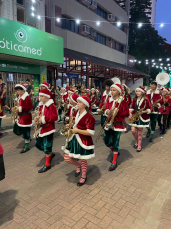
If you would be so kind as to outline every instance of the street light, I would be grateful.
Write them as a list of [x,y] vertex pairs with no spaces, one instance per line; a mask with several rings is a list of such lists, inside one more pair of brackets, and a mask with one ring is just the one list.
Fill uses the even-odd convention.
[[97,21],[96,24],[98,27],[100,25],[100,21]]

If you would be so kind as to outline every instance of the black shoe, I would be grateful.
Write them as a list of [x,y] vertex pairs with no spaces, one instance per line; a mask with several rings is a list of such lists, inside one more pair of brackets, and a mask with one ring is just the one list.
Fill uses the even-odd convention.
[[162,132],[160,134],[162,135],[166,133],[165,129],[164,131],[163,129]]
[[75,172],[75,177],[78,177],[80,174],[80,172]]
[[87,180],[87,176],[86,178],[81,178],[85,180],[84,183],[82,183],[78,182],[77,185],[78,186],[83,186]]
[[137,149],[138,145],[136,144],[134,144],[134,148]]
[[3,134],[3,133],[1,131],[0,136],[1,138]]
[[51,166],[44,165],[43,168],[41,168],[38,172],[38,173],[42,173],[47,171],[52,168],[51,167]]
[[50,163],[55,156],[55,154],[53,152],[51,158]]
[[24,148],[20,151],[20,155],[21,154],[25,153],[30,150],[30,148]]
[[146,135],[146,138],[150,138],[149,137],[151,133],[148,131]]
[[116,169],[117,168],[117,164],[114,164],[112,163],[109,168],[108,171],[112,171]]
[[162,131],[162,126],[160,126],[160,131]]
[[153,142],[153,138],[151,137],[150,136],[149,142]]

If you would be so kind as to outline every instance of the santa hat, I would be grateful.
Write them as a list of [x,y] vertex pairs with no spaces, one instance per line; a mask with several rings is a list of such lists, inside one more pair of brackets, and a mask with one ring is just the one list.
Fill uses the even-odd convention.
[[100,89],[96,89],[96,91],[100,92]]
[[168,94],[169,90],[168,88],[167,88],[163,88],[163,91],[166,91]]
[[88,108],[91,106],[91,100],[86,96],[80,96],[82,97],[78,97],[77,100],[78,101],[80,101],[85,104]]
[[22,84],[16,84],[15,86],[15,90],[20,89],[26,91],[26,87]]
[[142,92],[143,93],[145,93],[145,89],[144,88],[140,86],[141,87],[136,88],[136,92],[138,90]]
[[73,95],[74,91],[75,90],[70,89],[69,91],[68,89],[68,93],[72,93]]
[[107,86],[109,86],[109,88],[112,84],[113,86],[113,81],[110,79],[108,79],[104,81],[104,85]]
[[44,83],[40,84],[40,86],[43,86],[47,88],[48,90],[49,88],[49,84],[46,82],[42,82]]
[[39,92],[39,96],[44,96],[50,99],[51,98],[51,94],[53,94],[47,89],[43,89]]
[[61,91],[63,88],[66,92],[66,88],[64,87],[62,87]]
[[70,100],[71,98],[72,102],[77,103],[77,100],[79,96],[80,95],[74,94],[72,96],[71,94]]
[[169,91],[171,91],[171,88],[169,88]]
[[122,87],[123,85],[126,89],[127,88],[129,87],[125,84],[122,84]]
[[95,88],[91,88],[91,92],[93,90],[97,91],[96,90]]
[[90,91],[90,89],[88,88],[85,90]]
[[113,84],[112,83],[111,88],[114,88],[118,90],[121,95],[123,88],[122,90],[122,85],[118,84]]

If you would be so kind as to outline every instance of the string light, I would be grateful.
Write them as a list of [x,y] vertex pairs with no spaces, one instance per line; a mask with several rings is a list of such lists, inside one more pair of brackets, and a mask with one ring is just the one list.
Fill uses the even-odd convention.
[[154,62],[154,60],[151,61]]
[[167,58],[167,61],[170,61],[170,58]]
[[159,59],[159,61],[162,61],[162,59]]
[[142,23],[138,23],[138,27],[141,28],[142,27]]
[[37,17],[40,21],[40,17],[41,18],[39,14]]
[[58,21],[56,22],[60,22],[60,18],[55,19]]
[[76,21],[77,24],[80,24],[80,20],[78,18]]
[[162,23],[161,22],[160,27],[163,27],[165,25]]
[[33,12],[32,12],[31,16],[34,17],[35,16]]
[[31,9],[33,11],[36,9],[32,6]]
[[141,62],[142,61],[137,62],[140,64]]
[[32,0],[33,3],[35,3],[35,0]]
[[121,22],[119,20],[117,23],[118,28],[119,27],[121,26]]
[[98,27],[100,25],[100,21],[97,21],[96,24]]

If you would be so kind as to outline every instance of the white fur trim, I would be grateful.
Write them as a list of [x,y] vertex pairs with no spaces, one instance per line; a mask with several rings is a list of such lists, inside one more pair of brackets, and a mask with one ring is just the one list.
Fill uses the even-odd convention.
[[80,100],[82,102],[89,108],[90,105],[89,104],[84,98],[80,97],[76,99],[78,100],[76,101]]
[[150,114],[151,112],[151,110],[149,109],[145,109],[149,112],[146,114]]
[[95,131],[93,130],[87,129],[88,132],[92,135],[96,134],[95,133]]
[[42,134],[39,133],[39,137],[43,137],[51,134],[57,131],[55,130],[57,129],[53,129],[53,130],[46,132]]
[[45,118],[45,116],[42,116],[42,124],[45,124],[46,123]]
[[143,116],[139,116],[140,119],[144,122],[149,122],[151,120],[149,119],[145,120],[141,117]]
[[42,106],[43,106],[43,102],[41,100],[38,105],[39,107]]
[[66,149],[66,146],[62,146],[61,149],[66,153],[70,156],[69,157],[77,158],[78,159],[83,159],[87,160],[92,158],[95,157],[95,153],[88,155],[84,156],[79,154],[76,154],[78,155],[70,153],[70,151]]
[[22,112],[22,106],[19,106],[19,112]]
[[97,109],[97,111],[100,111],[100,109]]
[[103,92],[103,96],[111,96],[111,91],[107,94],[106,90]]
[[140,88],[136,88],[136,92],[138,90],[142,92],[142,93],[146,93],[145,92],[144,90]]
[[157,103],[158,107],[158,109],[161,108],[161,104],[159,103]]
[[95,88],[91,88],[91,92],[93,90],[97,90]]
[[49,87],[44,84],[40,84],[40,86],[44,86],[45,87],[49,90]]
[[119,92],[120,93],[121,93],[121,89],[115,84],[111,85],[111,88],[114,88],[118,90]]
[[16,89],[16,87],[20,87],[25,91],[26,91],[26,87],[20,84],[16,84],[15,87]]
[[7,117],[6,116],[5,114],[4,116],[0,116],[0,119]]
[[73,101],[71,102],[77,103],[77,101],[73,100],[72,96],[69,98]]
[[129,108],[129,111],[133,111],[135,110],[131,108],[130,110]]
[[109,109],[107,109],[104,113],[105,116],[107,116],[107,111],[109,111]]
[[23,125],[18,123],[18,122],[17,120],[17,125],[21,127],[31,127],[32,125],[33,124]]
[[140,125],[134,124],[130,124],[128,125],[140,128],[144,128],[149,127],[149,123],[148,125]]
[[74,92],[69,90],[68,91],[68,92],[74,94]]
[[77,140],[81,147],[87,150],[93,149],[96,147],[94,145],[88,146],[83,144],[79,135],[80,134],[74,134],[73,137],[75,135]]
[[48,107],[52,104],[54,103],[53,99],[50,99],[50,100],[46,102],[45,106]]
[[104,130],[105,129],[107,132],[109,129],[113,129],[115,131],[121,132],[125,132],[127,129],[126,128],[122,129],[113,127],[113,126],[109,128],[105,126]]
[[[160,92],[157,88],[154,93],[155,94],[160,94]],[[151,94],[151,89],[147,91],[147,94]]]
[[20,99],[25,100],[27,96],[29,96],[27,92],[25,92],[20,98]]
[[50,99],[50,95],[48,95],[44,93],[39,93],[39,96],[44,96]]

